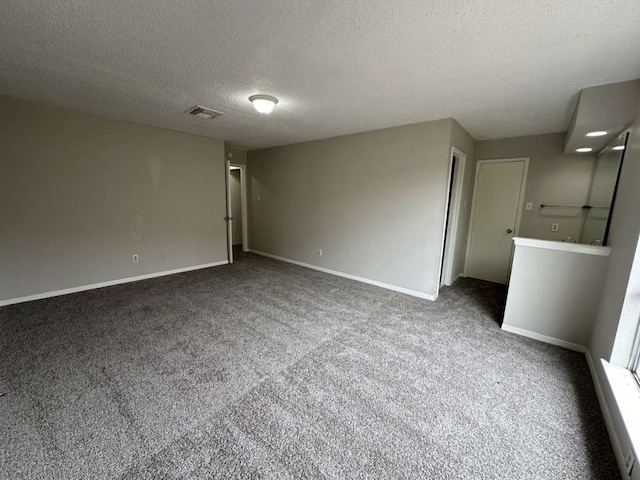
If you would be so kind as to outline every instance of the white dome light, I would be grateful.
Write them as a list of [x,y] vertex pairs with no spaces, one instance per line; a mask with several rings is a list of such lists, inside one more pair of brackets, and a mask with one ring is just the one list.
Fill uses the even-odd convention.
[[259,113],[263,114],[267,114],[271,113],[274,109],[276,104],[278,103],[278,99],[272,96],[266,95],[254,95],[248,98],[252,103],[254,107]]
[[588,137],[598,137],[607,135],[608,132],[606,131],[591,131],[593,132],[589,132],[585,135]]
[[584,147],[582,148],[577,148],[575,152],[584,153],[592,152],[593,149],[588,147]]

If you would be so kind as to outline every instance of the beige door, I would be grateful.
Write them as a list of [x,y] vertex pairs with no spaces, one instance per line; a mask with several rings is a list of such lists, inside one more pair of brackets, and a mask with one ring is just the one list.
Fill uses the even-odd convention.
[[495,160],[479,161],[477,165],[466,268],[466,276],[503,284],[508,283],[512,250],[512,240],[518,228],[523,198],[528,159],[510,159],[508,160]]

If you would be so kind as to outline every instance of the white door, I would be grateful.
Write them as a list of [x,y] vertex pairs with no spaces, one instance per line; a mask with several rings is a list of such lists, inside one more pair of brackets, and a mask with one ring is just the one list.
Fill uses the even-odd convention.
[[508,283],[512,250],[512,239],[518,231],[527,171],[528,159],[516,159],[479,161],[477,165],[466,267],[466,276],[503,284]]
[[448,207],[444,229],[445,227],[443,254],[441,281],[441,285],[451,286],[459,276],[463,275],[464,263],[464,249],[458,247],[458,237],[459,231],[464,227],[459,223],[467,221],[462,219],[461,210],[463,209],[462,200],[464,181],[464,175],[467,155],[452,146],[452,152],[451,175]]

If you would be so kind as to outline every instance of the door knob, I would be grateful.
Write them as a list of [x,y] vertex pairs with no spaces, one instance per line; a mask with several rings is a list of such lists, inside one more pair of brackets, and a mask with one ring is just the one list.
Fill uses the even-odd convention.
[[513,230],[509,228],[506,230],[507,235],[508,234],[514,233],[513,232]]

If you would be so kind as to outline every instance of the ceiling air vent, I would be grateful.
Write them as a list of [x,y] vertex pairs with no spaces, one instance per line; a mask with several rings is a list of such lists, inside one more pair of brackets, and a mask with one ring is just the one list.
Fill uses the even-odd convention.
[[225,114],[207,107],[200,106],[199,104],[195,106],[190,108],[184,113],[197,117],[205,119],[213,119],[221,116]]

